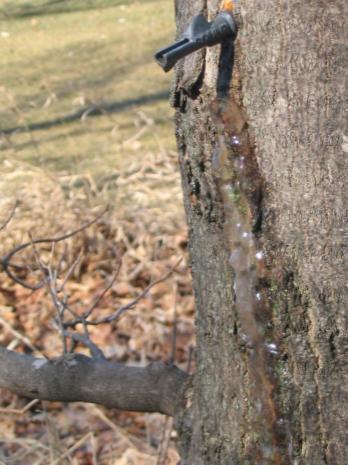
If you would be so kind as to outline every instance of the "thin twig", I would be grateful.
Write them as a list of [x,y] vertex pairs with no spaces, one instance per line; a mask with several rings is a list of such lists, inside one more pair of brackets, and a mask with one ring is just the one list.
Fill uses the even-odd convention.
[[[64,296],[64,300],[60,300],[66,310],[73,316],[73,319],[69,321],[64,321],[63,324],[64,328],[75,328],[77,324],[82,324],[84,328],[84,332],[88,334],[88,323],[86,319],[90,316],[93,311],[99,304],[102,299],[106,294],[112,287],[118,277],[122,262],[120,260],[119,265],[110,282],[87,311],[80,315],[71,308],[68,304],[67,300],[67,296]],[[57,291],[60,292],[60,287]]]
[[12,219],[14,215],[18,205],[17,201],[16,201],[10,212],[8,216],[5,220],[4,222],[0,227],[0,232],[5,229],[8,224],[9,224]]
[[131,447],[135,447],[136,445],[132,440],[129,435],[125,433],[122,429],[109,419],[101,409],[100,407],[94,404],[88,404],[90,405],[82,404],[81,405],[85,410],[87,406],[88,408],[88,412],[93,414],[99,417],[105,424],[109,426],[110,429],[114,431],[114,433],[124,441]]
[[[155,286],[160,283],[168,279],[177,268],[183,258],[180,258],[172,268],[162,277],[154,281],[147,286],[137,297],[127,304],[121,307],[109,316],[105,317],[95,320],[85,320],[86,325],[96,326],[100,324],[106,323],[110,323],[116,321],[128,310],[133,308],[141,299],[145,297],[148,292]],[[65,327],[73,327],[80,323],[81,323],[81,319],[76,319],[65,322]]]
[[0,413],[11,414],[19,415],[23,415],[41,400],[37,399],[34,399],[28,403],[25,407],[21,409],[5,408],[0,408]]
[[53,263],[54,257],[55,252],[56,244],[54,241],[51,246],[51,250],[50,254],[49,263]]
[[[52,302],[57,311],[57,318],[58,322],[59,330],[61,336],[63,348],[63,354],[66,354],[68,352],[66,338],[64,330],[63,320],[64,314],[64,307],[61,302],[57,296],[56,289],[56,272],[52,269],[51,262],[49,265],[45,265],[41,259],[35,243],[30,232],[29,231],[29,236],[31,240],[31,244],[33,249],[33,253],[38,266],[42,272],[43,276],[43,282],[45,286],[51,297]],[[53,256],[51,253],[51,258]]]
[[94,219],[90,221],[78,228],[66,234],[53,238],[47,238],[37,239],[19,245],[12,250],[9,254],[4,257],[0,257],[0,265],[2,266],[3,270],[8,276],[8,277],[21,286],[31,290],[36,290],[41,288],[44,286],[44,282],[41,282],[35,285],[31,285],[14,275],[10,270],[10,261],[16,254],[30,246],[40,244],[51,243],[57,243],[68,239],[85,230],[89,227],[94,224],[105,214],[108,209],[108,206],[98,215]]
[[61,270],[63,266],[64,261],[66,258],[68,250],[67,244],[65,242],[64,246],[64,250],[61,255],[57,265],[57,275],[59,276],[61,272]]
[[[156,280],[148,285],[134,300],[123,306],[107,318],[98,320],[101,322],[111,322],[117,320],[128,310],[134,307],[152,288],[158,284],[167,280],[173,273],[181,262],[182,260],[182,256],[176,263],[163,277]],[[97,320],[96,324],[99,324]]]
[[70,456],[71,453],[82,446],[82,444],[86,442],[86,440],[94,436],[92,432],[89,432],[78,441],[64,453],[59,457],[52,462],[52,465],[56,465],[58,464],[64,459]]
[[48,357],[33,344],[27,337],[22,335],[21,333],[16,330],[6,321],[1,317],[0,318],[0,325],[1,325],[7,330],[13,334],[17,339],[21,341],[35,353],[36,353],[42,356],[48,360]]
[[173,317],[173,321],[172,342],[172,346],[171,355],[168,363],[174,365],[176,357],[177,335],[177,304],[178,290],[178,286],[177,282],[175,282],[174,287],[174,302]]
[[89,309],[82,314],[83,318],[86,319],[91,315],[94,310],[99,304],[108,291],[111,289],[117,278],[119,274],[122,264],[122,262],[120,261],[117,269],[112,278],[110,282],[106,287],[96,299]]
[[173,418],[171,417],[166,417],[163,432],[161,443],[161,447],[159,453],[157,463],[157,465],[165,465],[165,463],[167,456],[170,440],[171,435],[173,427]]
[[53,304],[57,311],[57,319],[59,331],[61,335],[61,337],[63,348],[63,354],[66,354],[68,352],[67,345],[66,337],[64,327],[64,322],[63,322],[65,306],[64,305],[57,296],[56,291],[50,280],[46,280],[46,283],[47,289],[51,297],[51,300]]
[[63,292],[63,291],[68,280],[69,280],[71,276],[74,272],[77,266],[80,262],[83,254],[82,249],[79,254],[70,267],[66,273],[65,277],[63,279],[62,283],[57,290],[58,293]]

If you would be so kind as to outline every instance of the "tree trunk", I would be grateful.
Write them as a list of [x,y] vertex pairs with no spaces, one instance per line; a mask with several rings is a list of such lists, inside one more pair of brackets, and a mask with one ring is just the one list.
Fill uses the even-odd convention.
[[[191,55],[177,66],[172,100],[176,110],[177,135],[197,310],[197,368],[190,405],[179,424],[183,465],[247,464],[342,465],[348,463],[346,432],[348,426],[346,353],[347,349],[347,297],[343,265],[345,214],[345,158],[348,151],[347,113],[344,98],[348,34],[344,19],[348,13],[347,1],[249,0],[233,10],[240,27],[234,51],[230,43]],[[204,11],[211,20],[219,9],[220,0],[176,0],[178,34],[183,31],[194,15]]]

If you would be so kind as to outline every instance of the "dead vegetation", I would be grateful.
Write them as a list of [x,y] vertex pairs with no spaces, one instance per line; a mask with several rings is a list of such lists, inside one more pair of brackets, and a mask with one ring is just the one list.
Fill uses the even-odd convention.
[[[122,253],[122,266],[115,281],[94,310],[96,317],[103,318],[136,298],[151,282],[164,276],[180,258],[184,257],[175,274],[155,287],[129,312],[115,323],[101,325],[90,329],[91,338],[109,359],[139,365],[155,360],[169,360],[172,356],[173,323],[177,320],[176,350],[175,357],[178,365],[185,369],[193,339],[193,302],[186,260],[186,237],[175,154],[162,152],[158,154],[148,154],[142,162],[129,167],[126,173],[113,173],[99,184],[86,176],[65,176],[59,179],[38,169],[13,164],[1,182],[3,221],[15,197],[19,205],[10,223],[1,233],[1,257],[17,244],[27,241],[29,231],[34,239],[70,231],[94,217],[97,211],[114,197],[114,205],[97,223],[69,239],[64,246],[57,244],[55,254],[63,253],[67,264],[81,256],[65,285],[71,303],[82,311],[96,299],[108,285],[117,265],[118,253]],[[64,406],[58,404],[29,403],[3,391],[2,396],[1,425],[2,463],[62,463],[127,465],[132,463],[175,464],[177,460],[175,448],[169,444],[166,455],[160,448],[170,433],[171,425],[161,416],[108,411],[96,406],[79,404]],[[0,305],[1,344],[16,350],[53,357],[61,352],[61,340],[53,325],[55,309],[45,288],[32,292],[14,284],[2,273]],[[26,249],[15,260],[22,263],[29,263],[32,252]],[[21,279],[33,279],[33,273],[21,269]],[[51,253],[51,247],[43,246],[42,255]],[[89,350],[82,345],[78,350],[83,353]]]

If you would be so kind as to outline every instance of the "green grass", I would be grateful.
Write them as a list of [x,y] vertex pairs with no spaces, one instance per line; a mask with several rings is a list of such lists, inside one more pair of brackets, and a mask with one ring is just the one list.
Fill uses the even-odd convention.
[[7,160],[14,160],[42,167],[54,174],[68,173],[75,174],[90,173],[99,178],[112,170],[126,168],[133,160],[141,160],[145,153],[158,151],[163,147],[174,150],[172,112],[168,103],[170,79],[153,60],[153,52],[174,39],[173,0],[124,1],[110,0],[49,0],[21,1],[0,1],[0,43],[1,47],[0,70],[0,164]]
[[[120,0],[36,0],[32,1],[22,0],[5,0],[0,3],[0,15],[7,17],[23,17],[53,14],[57,14],[71,12],[82,11],[99,8],[108,8],[110,7],[124,5],[128,1]],[[150,2],[153,0],[142,0],[142,3]]]

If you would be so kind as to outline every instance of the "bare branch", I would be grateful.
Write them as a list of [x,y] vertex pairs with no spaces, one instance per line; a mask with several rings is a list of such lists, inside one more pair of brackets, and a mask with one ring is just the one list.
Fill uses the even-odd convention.
[[88,333],[85,333],[85,335],[83,335],[77,332],[73,333],[65,331],[64,334],[68,337],[72,339],[73,341],[81,343],[87,347],[90,351],[91,355],[94,359],[102,360],[106,360],[106,359],[103,352],[102,351],[97,345],[92,342],[90,338]]
[[172,268],[162,277],[156,280],[151,283],[133,300],[127,304],[121,307],[116,311],[112,314],[107,317],[101,318],[97,320],[86,320],[87,325],[98,325],[104,323],[108,323],[119,320],[123,314],[128,310],[133,308],[141,299],[145,297],[148,292],[155,286],[160,283],[163,282],[169,278],[177,268],[183,258],[180,258]]
[[51,244],[60,242],[70,238],[81,232],[85,230],[95,223],[107,212],[108,208],[106,208],[93,219],[80,227],[74,230],[69,233],[53,238],[45,238],[37,239],[19,245],[14,248],[10,253],[5,256],[0,258],[0,264],[3,270],[8,276],[11,279],[18,284],[28,289],[32,290],[36,290],[44,286],[44,282],[41,282],[35,285],[32,285],[19,278],[12,273],[10,269],[11,265],[10,264],[11,259],[19,253],[28,247],[32,245],[45,244]]
[[96,299],[94,303],[92,304],[88,310],[83,313],[82,318],[85,320],[91,315],[94,310],[99,304],[103,298],[112,287],[116,280],[119,274],[122,264],[121,260],[118,265],[118,267],[112,278],[110,282],[107,286]]
[[172,416],[177,413],[180,406],[190,379],[186,373],[174,366],[166,365],[160,362],[155,362],[144,368],[132,367],[87,357],[81,354],[70,354],[52,361],[16,353],[0,347],[0,387],[25,397],[43,400],[69,402],[78,401],[96,403],[112,408],[133,411],[156,412],[162,413]]
[[[64,278],[60,286],[58,287],[57,292],[59,293],[64,291],[65,286],[67,282],[70,278],[74,272],[77,266],[80,262],[83,254],[81,249],[79,254],[70,267],[66,273]],[[60,265],[59,263],[58,270],[59,272],[60,266]]]
[[[57,296],[56,289],[56,273],[53,269],[50,262],[47,266],[41,259],[35,243],[30,232],[28,233],[30,238],[34,256],[37,264],[43,275],[43,282],[48,292],[51,297],[51,300],[57,312],[57,318],[59,330],[61,336],[63,349],[63,354],[67,354],[67,345],[66,338],[64,330],[63,322],[64,314],[64,305],[60,301]],[[54,251],[52,246],[51,255],[51,260],[53,259],[53,255]]]
[[[128,310],[133,308],[153,287],[169,278],[179,265],[181,259],[162,277],[152,282],[134,299],[105,318],[90,320],[95,310],[117,279],[121,266],[120,259],[116,270],[109,283],[81,315],[68,304],[68,296],[64,291],[67,282],[73,273],[81,259],[81,253],[68,268],[63,279],[59,278],[64,258],[61,256],[57,268],[55,253],[55,244],[70,238],[94,224],[106,212],[103,212],[91,221],[71,232],[57,237],[36,239],[29,233],[30,241],[17,246],[4,257],[0,257],[0,266],[13,281],[33,291],[45,285],[56,312],[56,318],[63,344],[63,356],[55,360],[36,358],[14,352],[0,347],[0,386],[20,395],[33,399],[70,402],[75,401],[89,402],[131,411],[160,412],[171,416],[178,412],[190,376],[172,364],[168,365],[159,362],[153,363],[146,368],[130,367],[108,362],[103,353],[92,341],[88,330],[89,326],[116,321]],[[15,275],[15,271],[21,271],[26,268],[11,262],[17,254],[31,246],[34,259],[35,272],[41,272],[40,283],[32,284]],[[69,340],[73,351],[78,342],[89,348],[92,358],[80,354],[68,353],[68,344]],[[49,256],[43,260],[38,247],[41,244],[52,244]],[[73,331],[67,331],[68,327],[75,329],[79,323],[83,326],[83,334]],[[13,212],[1,228],[5,227],[13,216]],[[67,313],[72,319],[67,322]]]
[[[96,222],[100,216],[70,233],[55,238],[45,239],[34,239],[29,231],[30,242],[25,243],[18,246],[9,253],[5,258],[1,259],[6,272],[16,282],[33,290],[45,286],[56,312],[56,316],[55,320],[62,340],[63,356],[72,355],[78,343],[82,344],[89,348],[92,358],[101,361],[105,361],[104,353],[93,342],[90,337],[88,329],[89,325],[98,325],[104,323],[110,323],[119,319],[128,310],[133,308],[151,289],[151,288],[164,281],[175,271],[182,259],[180,258],[176,263],[165,275],[149,284],[137,297],[108,316],[94,320],[89,319],[106,294],[112,287],[116,280],[119,274],[122,262],[119,260],[116,271],[109,283],[105,288],[97,297],[87,310],[80,314],[71,307],[68,302],[68,296],[64,291],[67,282],[81,259],[82,254],[81,252],[68,269],[60,285],[58,284],[59,278],[59,273],[63,260],[61,256],[57,268],[54,264],[56,243],[71,237]],[[33,286],[12,274],[8,268],[12,266],[11,259],[18,253],[29,246],[32,247],[33,254],[35,261],[36,271],[40,271],[42,276],[40,283]],[[40,251],[37,246],[44,243],[51,243],[51,250],[48,259],[44,261],[40,255]],[[74,330],[79,323],[83,326],[83,334],[76,332],[71,332],[67,331],[68,327]],[[174,328],[173,344],[173,352],[175,352],[175,329]],[[68,312],[73,318],[69,320],[65,319]],[[71,342],[70,347],[68,352],[68,338]],[[175,361],[172,355],[171,364]]]

